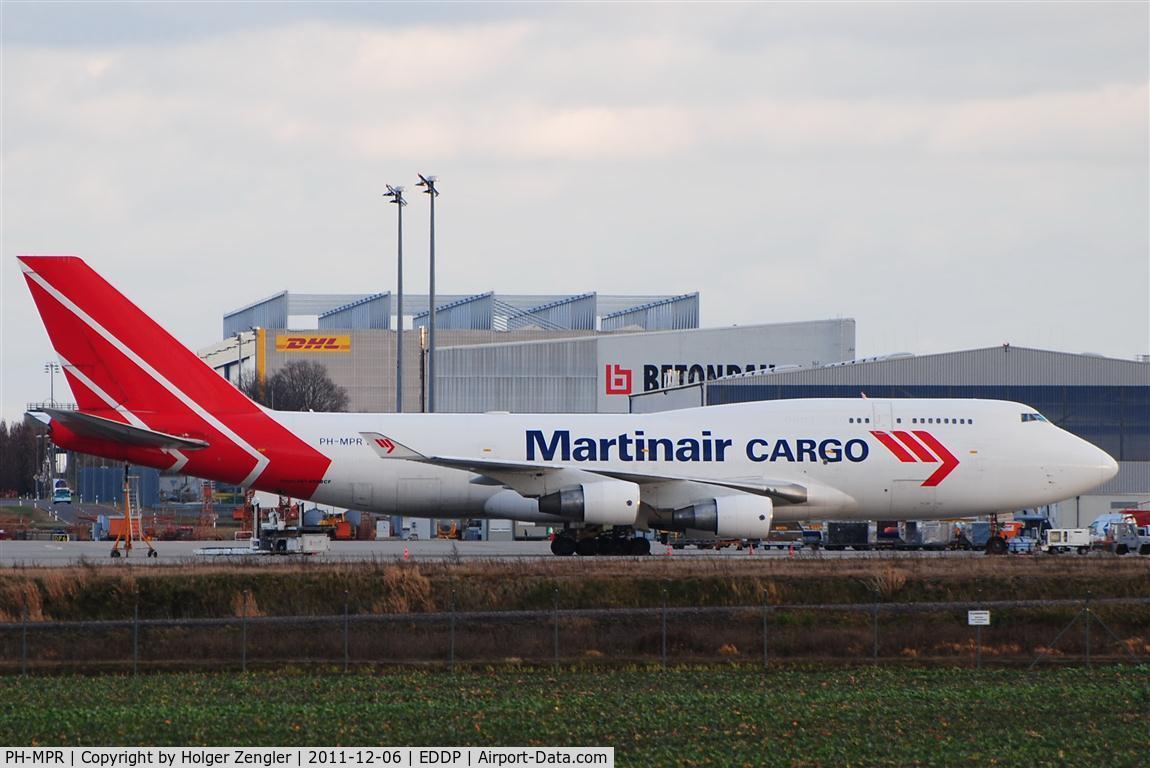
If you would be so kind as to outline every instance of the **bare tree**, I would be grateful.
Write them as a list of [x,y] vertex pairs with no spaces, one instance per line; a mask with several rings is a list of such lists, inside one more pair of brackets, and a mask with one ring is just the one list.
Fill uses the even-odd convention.
[[15,422],[10,425],[0,420],[0,495],[10,494],[31,495],[36,489],[36,473],[40,470],[38,452],[41,448],[37,442],[38,437],[44,434],[43,429],[31,425],[27,422]]
[[258,402],[278,410],[295,411],[346,411],[349,399],[345,389],[335,384],[328,375],[325,367],[319,363],[304,361],[291,361],[261,384],[255,380],[244,385],[244,393]]

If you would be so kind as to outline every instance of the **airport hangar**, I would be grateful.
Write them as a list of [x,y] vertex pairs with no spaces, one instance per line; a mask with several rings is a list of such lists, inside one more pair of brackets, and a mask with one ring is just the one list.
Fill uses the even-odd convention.
[[1128,360],[1016,347],[1006,344],[998,347],[916,356],[903,354],[807,368],[777,369],[632,396],[632,412],[641,413],[696,406],[779,399],[843,397],[906,398],[974,398],[1008,400],[1031,405],[1053,423],[1104,449],[1120,463],[1117,477],[1086,495],[1066,500],[1050,509],[1056,527],[1084,527],[1100,515],[1127,508],[1150,506],[1150,355]]
[[[1063,501],[1052,510],[1058,525],[1079,528],[1103,513],[1150,503],[1150,357],[1134,361],[1008,346],[919,356],[897,355],[855,361],[855,321],[844,319],[699,329],[699,295],[657,296],[608,296],[591,293],[567,296],[511,296],[490,292],[471,296],[441,296],[437,302],[436,409],[443,412],[642,412],[755,400],[807,397],[862,397],[987,398],[1017,401],[1033,406],[1054,423],[1104,448],[1120,462],[1119,475],[1089,495]],[[322,295],[281,293],[225,315],[223,341],[199,354],[230,380],[268,377],[294,359],[323,362],[333,380],[348,391],[351,411],[391,412],[395,401],[395,314],[392,294]],[[406,295],[404,411],[421,411],[425,389],[425,329],[428,317],[428,296]]]
[[[589,293],[568,296],[506,295],[490,292],[471,296],[437,296],[436,329],[436,410],[443,412],[627,413],[630,394],[734,374],[789,365],[817,366],[855,357],[855,322],[843,319],[699,329],[699,294],[669,296],[612,296]],[[395,412],[396,364],[395,307],[391,293],[361,296],[282,293],[224,315],[223,341],[198,353],[231,382],[264,381],[295,359],[321,362],[334,382],[348,391],[350,412]],[[405,294],[403,411],[423,411],[426,383],[426,335],[428,296]]]

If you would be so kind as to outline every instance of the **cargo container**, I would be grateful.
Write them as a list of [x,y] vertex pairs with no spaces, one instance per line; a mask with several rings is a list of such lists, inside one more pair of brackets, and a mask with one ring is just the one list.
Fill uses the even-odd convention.
[[824,546],[827,550],[835,551],[850,548],[858,550],[871,549],[869,529],[871,525],[867,522],[855,521],[832,521],[827,523],[825,527]]

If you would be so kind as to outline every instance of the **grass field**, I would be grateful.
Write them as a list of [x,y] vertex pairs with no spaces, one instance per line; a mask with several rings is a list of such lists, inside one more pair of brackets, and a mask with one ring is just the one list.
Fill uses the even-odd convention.
[[1039,765],[1144,766],[1150,762],[1150,666],[979,672],[956,669],[786,669],[767,673],[748,667],[588,669],[508,669],[492,672],[411,672],[341,675],[329,670],[247,674],[157,674],[139,677],[0,677],[0,741],[5,745],[287,745],[526,745],[615,746],[617,765],[818,766],[863,765]]
[[0,621],[19,621],[26,611],[30,621],[120,619],[132,615],[137,600],[141,618],[193,618],[239,616],[245,604],[249,615],[322,615],[348,599],[355,613],[426,613],[446,611],[454,599],[460,611],[550,609],[557,592],[563,608],[654,607],[665,598],[671,606],[719,606],[873,602],[877,594],[882,601],[941,601],[1127,597],[1150,597],[1150,557],[1061,558],[1046,556],[997,558],[957,558],[836,559],[674,558],[555,558],[526,562],[482,561],[407,563],[392,560],[359,563],[293,562],[145,566],[105,561],[61,568],[21,567],[0,570]]

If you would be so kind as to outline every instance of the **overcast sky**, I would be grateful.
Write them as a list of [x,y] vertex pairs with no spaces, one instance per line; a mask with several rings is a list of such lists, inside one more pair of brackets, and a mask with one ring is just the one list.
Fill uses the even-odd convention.
[[405,218],[406,289],[426,291],[427,205],[413,187],[417,172],[438,174],[437,289],[445,293],[679,293],[698,290],[704,326],[855,317],[860,355],[964,349],[1003,343],[1127,358],[1150,352],[1150,111],[1148,3],[476,5],[478,4],[2,3],[1,418],[19,418],[25,403],[49,396],[43,363],[54,357],[14,257],[26,253],[78,254],[194,350],[219,340],[223,312],[279,291],[358,292],[394,288],[395,214],[381,196],[386,182],[412,188]]

